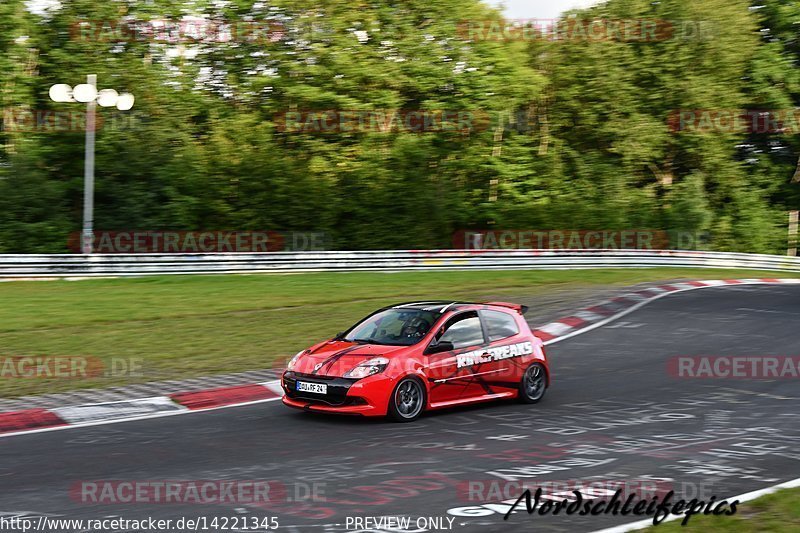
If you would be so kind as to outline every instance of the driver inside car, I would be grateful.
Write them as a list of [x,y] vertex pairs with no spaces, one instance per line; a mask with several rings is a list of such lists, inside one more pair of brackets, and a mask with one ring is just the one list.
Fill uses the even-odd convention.
[[431,326],[427,321],[418,316],[414,316],[404,324],[401,334],[402,338],[422,338],[427,333]]

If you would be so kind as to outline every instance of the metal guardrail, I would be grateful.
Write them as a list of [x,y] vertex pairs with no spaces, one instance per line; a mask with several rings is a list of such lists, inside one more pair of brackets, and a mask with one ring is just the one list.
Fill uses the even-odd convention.
[[202,254],[140,254],[50,255],[0,255],[0,278],[32,278],[159,275],[170,274],[226,274],[331,271],[477,270],[569,269],[675,267],[698,268],[731,268],[773,271],[800,272],[800,258],[784,256],[720,252],[648,250],[434,250],[430,251],[347,251]]

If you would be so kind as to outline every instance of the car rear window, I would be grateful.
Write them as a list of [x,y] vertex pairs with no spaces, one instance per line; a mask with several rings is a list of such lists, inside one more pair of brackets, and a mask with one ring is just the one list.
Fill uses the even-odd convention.
[[488,332],[490,342],[513,336],[519,334],[519,328],[515,319],[510,314],[498,311],[486,310],[482,313]]

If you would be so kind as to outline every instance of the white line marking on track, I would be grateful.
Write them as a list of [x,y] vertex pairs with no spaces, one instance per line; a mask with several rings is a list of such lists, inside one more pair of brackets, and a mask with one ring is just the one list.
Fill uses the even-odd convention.
[[792,397],[782,396],[772,394],[753,391],[741,389],[729,388],[725,387],[719,389],[721,390],[733,392],[740,394],[745,394],[772,399],[781,400],[798,401],[800,398],[796,397]]

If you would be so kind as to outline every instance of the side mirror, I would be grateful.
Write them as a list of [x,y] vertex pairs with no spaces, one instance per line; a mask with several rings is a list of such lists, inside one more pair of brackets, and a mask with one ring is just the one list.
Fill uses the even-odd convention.
[[435,344],[430,345],[428,348],[427,353],[430,354],[442,353],[443,352],[452,351],[455,349],[453,343],[448,341],[443,341]]

